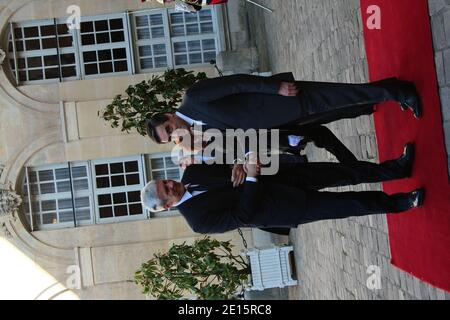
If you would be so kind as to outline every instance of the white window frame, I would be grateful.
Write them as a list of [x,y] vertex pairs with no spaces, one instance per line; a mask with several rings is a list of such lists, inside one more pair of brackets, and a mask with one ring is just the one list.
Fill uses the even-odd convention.
[[[202,41],[205,40],[213,40],[215,41],[216,53],[216,57],[218,52],[217,48],[219,43],[218,44],[218,40],[217,36],[212,37],[211,35],[195,35],[197,36],[179,37],[172,38],[172,48],[173,52],[175,52],[174,47],[175,43],[178,42],[185,42],[188,47],[188,42],[193,41],[200,41],[200,43],[201,47],[203,46]],[[178,66],[175,62],[175,54],[176,53],[172,54],[173,61],[173,65],[178,68],[184,68],[204,66],[210,65],[209,62],[205,62],[204,63],[203,58],[204,51],[202,47],[201,51],[197,52],[202,55],[202,62],[200,63],[196,63],[180,64]],[[187,51],[186,54],[188,57],[188,61],[189,59],[189,51]],[[189,50],[188,48],[187,46],[187,50]]]
[[[130,26],[132,33],[132,41],[131,45],[133,46],[134,56],[133,55],[136,73],[144,73],[153,72],[164,71],[168,68],[172,68],[173,64],[171,44],[170,37],[170,30],[168,16],[166,9],[161,10],[152,10],[134,13],[130,14]],[[148,16],[152,14],[162,14],[164,26],[165,39],[138,40],[137,32],[136,21],[135,17],[140,16]],[[142,69],[140,64],[139,47],[140,46],[148,45],[152,46],[152,58],[154,58],[153,51],[153,44],[165,44],[166,48],[167,63],[168,63],[167,67],[159,68],[154,68]]]
[[[133,73],[132,55],[129,43],[130,43],[128,25],[127,13],[109,14],[84,17],[81,18],[81,23],[86,22],[93,22],[101,20],[122,19],[123,24],[124,40],[123,42],[112,42],[104,44],[82,45],[81,34],[81,30],[77,32],[77,51],[79,55],[79,66],[82,78],[83,79],[92,79],[122,75],[128,75]],[[126,51],[127,57],[127,67],[128,71],[105,73],[99,73],[90,75],[86,75],[84,68],[84,61],[83,52],[88,51],[94,51],[105,50],[122,49],[123,47]],[[95,30],[92,34],[96,35]]]
[[[155,154],[150,154],[148,155],[149,163],[149,170],[148,175],[150,180],[154,180],[153,173],[151,172],[155,171],[162,172],[162,170],[165,174],[165,179],[167,179],[167,170],[173,170],[176,166],[167,168],[166,161],[167,158],[171,158],[172,154],[170,153],[157,153]],[[159,169],[153,169],[151,163],[152,158],[153,159],[164,159],[164,167],[163,169],[157,168]],[[177,166],[181,178],[183,172],[181,168]]]
[[[50,180],[55,184],[55,193],[49,194],[41,194],[40,189],[38,195],[33,195],[29,192],[27,196],[30,203],[34,200],[38,201],[40,206],[39,213],[32,212],[32,210],[26,215],[34,215],[29,221],[34,225],[30,226],[32,230],[38,229],[39,230],[50,230],[75,227],[75,223],[78,226],[90,225],[94,223],[93,207],[92,184],[88,161],[79,161],[79,162],[70,162],[71,172],[73,167],[83,166],[86,168],[88,184],[89,188],[86,190],[77,191],[76,197],[74,199],[75,193],[72,183],[72,191],[64,192],[57,192],[56,185],[56,178],[54,174],[54,180]],[[54,224],[42,224],[41,222],[37,223],[34,218],[38,217],[42,222],[42,217],[41,202],[43,201],[56,200],[56,206],[58,206],[58,200],[65,199],[69,199],[74,200],[80,197],[89,197],[90,211],[91,220],[84,220],[68,222],[58,222]],[[47,165],[35,167],[29,167],[27,172],[36,172],[37,180],[36,185],[39,186],[39,172],[43,171],[52,170],[54,172],[58,169],[68,169],[68,163],[61,164]],[[30,189],[28,185],[25,184],[25,179],[29,179],[24,174],[22,187]],[[58,208],[54,211],[57,213],[58,220],[60,211]],[[32,204],[29,208],[33,208]]]
[[[203,52],[204,54],[203,47],[200,52],[202,55],[202,63],[192,63],[176,65],[175,60],[175,55],[174,44],[177,42],[185,42],[199,40],[202,47],[202,40],[214,40],[215,42],[216,56],[222,49],[222,44],[220,38],[220,33],[219,28],[218,17],[219,13],[216,6],[207,6],[202,10],[210,9],[212,15],[213,33],[205,34],[201,33],[197,35],[187,35],[187,30],[185,27],[186,35],[184,36],[170,37],[171,43],[172,57],[173,61],[172,64],[174,67],[183,68],[209,66],[209,62],[203,62]],[[167,12],[169,18],[171,13],[180,13],[173,9],[168,9]],[[200,19],[198,23],[199,27],[200,31],[201,25]],[[186,55],[189,56],[189,52],[187,50]],[[186,23],[183,24],[186,26]],[[169,21],[170,24],[170,18]]]
[[[127,13],[120,13],[116,14],[110,14],[82,17],[80,22],[96,21],[101,20],[122,19],[124,37],[124,41],[120,42],[112,42],[103,44],[85,45],[83,46],[81,40],[81,30],[72,29],[68,31],[72,35],[73,43],[72,47],[59,48],[61,47],[49,49],[34,50],[29,52],[25,51],[18,52],[15,47],[14,29],[19,28],[23,29],[27,27],[38,27],[40,34],[40,27],[46,25],[63,24],[67,23],[65,19],[52,19],[27,21],[16,23],[11,23],[10,35],[14,50],[12,53],[8,52],[8,59],[14,59],[15,65],[11,70],[15,76],[19,85],[40,84],[57,83],[70,80],[90,79],[133,74],[134,70],[132,53],[130,47],[130,37]],[[20,58],[39,57],[43,60],[44,56],[57,55],[60,59],[60,54],[73,53],[75,56],[75,62],[76,76],[63,78],[60,65],[60,78],[25,81],[20,81],[18,73],[18,64],[17,60]],[[125,48],[127,57],[126,61],[127,65],[127,71],[104,73],[99,73],[91,75],[86,75],[84,68],[83,51],[96,51],[107,49],[114,50],[112,49]],[[38,39],[42,44],[42,36],[40,36],[32,39]],[[27,67],[23,70],[27,71],[31,69]],[[109,34],[111,34],[111,30],[108,30]],[[44,65],[40,69],[44,70]],[[31,68],[32,69],[38,69],[40,68]]]
[[[135,69],[137,73],[148,72],[159,72],[164,71],[168,68],[185,68],[210,66],[209,62],[203,62],[203,50],[201,51],[202,57],[202,63],[175,65],[174,42],[185,42],[199,40],[214,40],[215,42],[216,56],[222,49],[222,43],[219,26],[219,9],[214,6],[208,6],[204,8],[211,10],[213,29],[213,33],[206,34],[190,35],[180,36],[176,37],[172,36],[170,21],[170,13],[181,13],[171,9],[159,9],[140,11],[130,14],[130,27],[132,35],[132,43],[134,55],[133,57],[134,61]],[[166,37],[164,41],[152,40],[137,40],[137,31],[135,21],[135,16],[148,16],[156,13],[160,13],[163,15]],[[166,46],[168,61],[168,67],[148,69],[143,69],[140,67],[139,46],[142,45],[149,45],[158,44],[163,42]],[[198,23],[200,29],[200,20]]]
[[[133,221],[147,219],[147,213],[141,202],[142,210],[142,214],[138,215],[104,218],[100,218],[99,206],[98,201],[98,195],[104,194],[125,193],[129,192],[140,191],[145,185],[146,180],[144,166],[141,155],[126,157],[105,159],[93,160],[90,161],[91,165],[92,179],[92,190],[94,198],[95,215],[97,224],[103,224],[120,222],[129,221]],[[130,161],[137,161],[138,163],[140,183],[139,185],[127,186],[114,187],[104,188],[98,189],[96,183],[95,166],[101,164],[107,164],[121,162],[127,162]],[[128,205],[128,201],[126,204]]]
[[[15,67],[11,69],[19,84],[39,84],[58,83],[62,81],[72,80],[76,80],[80,78],[79,61],[76,46],[72,47],[59,48],[57,29],[56,32],[57,48],[46,49],[42,49],[42,40],[45,38],[52,38],[49,36],[42,36],[40,28],[42,26],[52,25],[65,24],[65,20],[61,19],[47,19],[45,20],[36,20],[17,23],[11,23],[10,36],[8,39],[8,46],[10,41],[14,43],[13,47],[14,49],[12,53],[8,52],[8,59],[14,59],[15,63]],[[29,70],[41,70],[45,73],[44,57],[48,56],[57,55],[60,62],[60,54],[69,54],[73,53],[75,57],[75,64],[76,76],[62,78],[61,65],[58,66],[60,74],[59,78],[36,80],[31,80],[21,81],[19,76],[18,59],[25,59],[35,57],[40,57],[42,61],[42,67],[30,68],[26,65],[22,70],[28,73]],[[31,38],[32,39],[39,40],[41,46],[41,50],[32,50],[30,51],[26,50],[25,40],[23,40],[24,51],[17,51],[15,41],[21,41],[15,38],[14,33],[16,28],[20,28],[22,32],[23,39],[24,39],[24,28],[28,27],[37,27],[39,31],[39,36]],[[75,30],[68,30],[72,37],[74,45],[77,38]]]

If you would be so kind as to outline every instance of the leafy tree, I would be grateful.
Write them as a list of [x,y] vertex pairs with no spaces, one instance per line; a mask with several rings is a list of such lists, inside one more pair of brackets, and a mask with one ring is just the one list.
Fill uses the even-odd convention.
[[249,271],[249,265],[242,256],[233,255],[231,241],[223,242],[206,237],[197,241],[192,245],[181,244],[172,246],[166,254],[159,253],[154,255],[154,258],[143,264],[135,274],[135,283],[143,287],[143,293],[162,300],[177,300],[192,297],[202,300],[231,300],[236,298],[240,291],[241,295],[248,279]]
[[206,74],[202,72],[196,74],[192,71],[187,71],[182,68],[178,69],[169,69],[162,75],[153,75],[151,79],[147,81],[143,81],[136,85],[129,86],[126,91],[126,96],[117,95],[112,102],[103,110],[98,113],[99,117],[110,123],[112,128],[116,128],[120,127],[122,132],[130,132],[134,127],[141,135],[146,136],[145,122],[156,113],[163,112],[174,112],[181,102],[184,91],[198,81],[206,78]]

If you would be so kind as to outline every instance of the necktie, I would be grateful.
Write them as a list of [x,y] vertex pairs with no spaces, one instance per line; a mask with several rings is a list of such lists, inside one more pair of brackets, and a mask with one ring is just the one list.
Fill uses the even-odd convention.
[[194,195],[194,193],[201,193],[209,191],[220,190],[218,189],[232,188],[232,183],[227,181],[228,182],[223,182],[209,183],[208,185],[196,184],[190,184],[186,186],[187,191],[191,194]]
[[186,187],[186,188],[190,194],[194,195],[196,193],[201,192],[205,192],[209,189],[204,186],[191,184],[187,186]]

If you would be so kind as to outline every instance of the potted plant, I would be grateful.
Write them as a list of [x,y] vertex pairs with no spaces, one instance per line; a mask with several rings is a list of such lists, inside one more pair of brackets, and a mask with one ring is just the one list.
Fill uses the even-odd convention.
[[98,112],[99,117],[110,123],[111,127],[116,128],[120,127],[122,132],[129,132],[135,128],[139,134],[145,136],[146,132],[145,124],[147,119],[156,113],[165,112],[173,112],[181,103],[184,91],[198,81],[206,78],[206,74],[202,72],[196,74],[192,71],[189,72],[182,68],[176,69],[169,69],[162,75],[153,75],[151,79],[138,84],[129,86],[126,91],[126,96],[117,95],[112,102],[103,110]]
[[233,254],[230,241],[223,242],[206,237],[195,241],[193,245],[188,245],[184,243],[180,245],[173,245],[167,253],[158,253],[150,260],[143,264],[135,274],[135,283],[142,287],[143,293],[157,299],[168,300],[192,299],[207,300],[230,300],[237,299],[242,296],[249,279],[249,264],[242,256]]

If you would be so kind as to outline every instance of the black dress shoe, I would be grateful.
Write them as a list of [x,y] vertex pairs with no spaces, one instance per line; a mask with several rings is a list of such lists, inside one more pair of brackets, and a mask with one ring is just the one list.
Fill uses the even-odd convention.
[[402,110],[405,110],[409,109],[413,111],[414,117],[418,119],[422,117],[422,108],[420,100],[420,97],[414,84],[412,83],[406,83],[405,86],[405,91],[409,93],[408,94],[406,98],[401,101],[400,103]]
[[422,206],[423,206],[425,197],[425,189],[422,188],[415,191],[411,192],[411,207],[409,208],[418,208]]
[[401,167],[405,177],[411,177],[414,162],[415,154],[415,148],[414,144],[410,143],[405,146],[403,154],[399,159],[398,157],[397,162],[400,167]]

